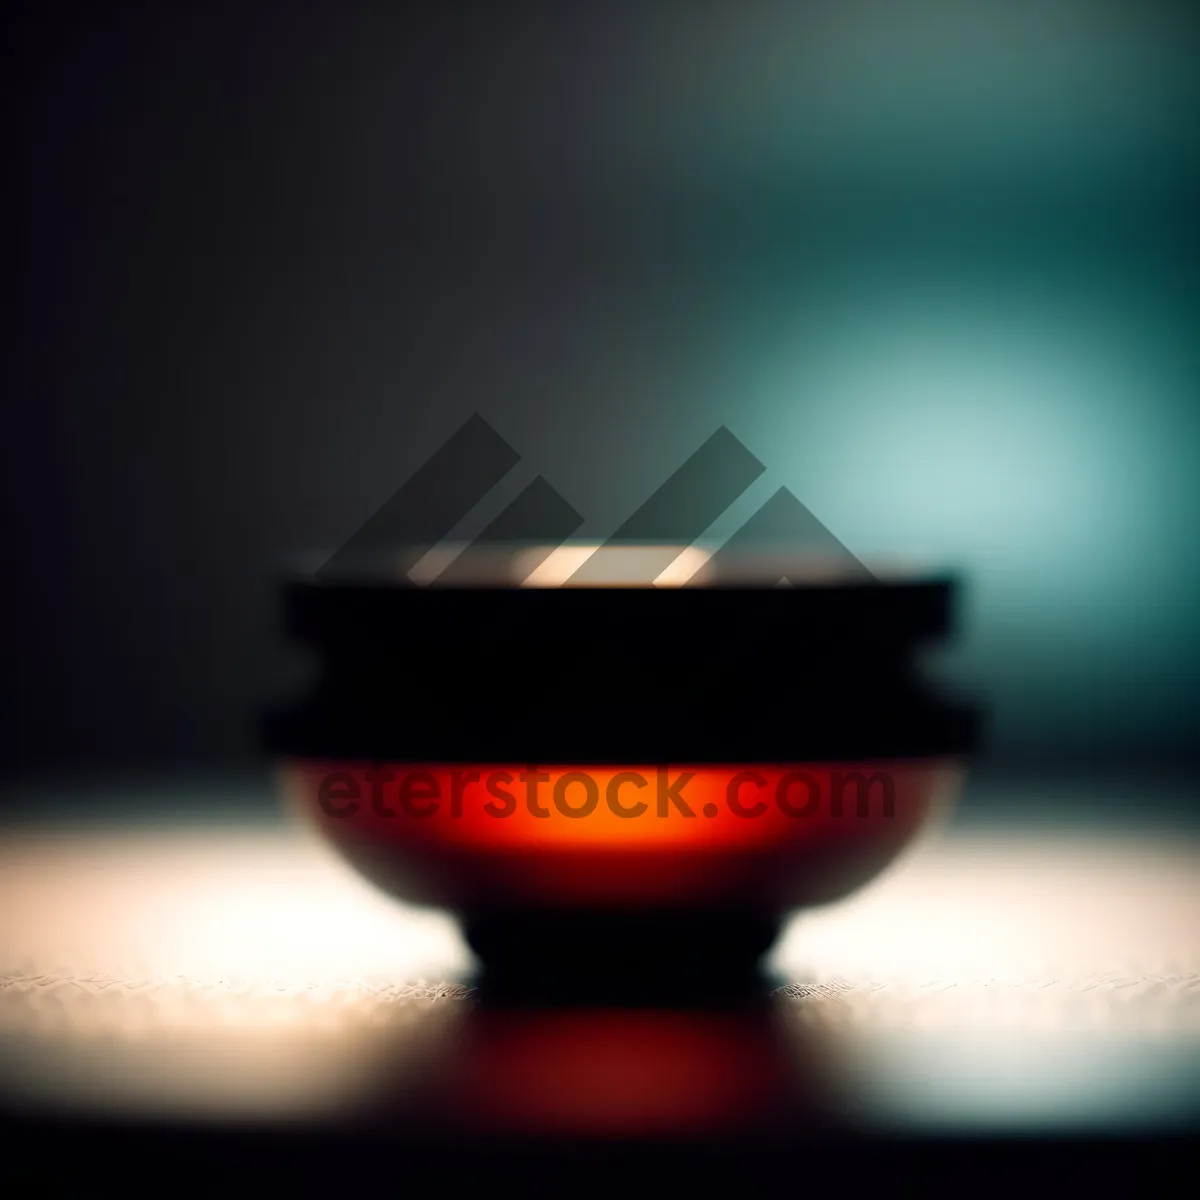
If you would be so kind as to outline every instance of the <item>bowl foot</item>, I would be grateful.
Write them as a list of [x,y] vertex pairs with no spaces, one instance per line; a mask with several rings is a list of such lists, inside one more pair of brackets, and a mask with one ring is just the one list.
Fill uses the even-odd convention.
[[480,1001],[489,1007],[616,1006],[688,1008],[745,1008],[758,1006],[771,990],[771,982],[759,964],[777,938],[781,922],[773,916],[723,911],[556,911],[534,910],[467,914],[463,922],[466,939],[483,966],[477,982]]

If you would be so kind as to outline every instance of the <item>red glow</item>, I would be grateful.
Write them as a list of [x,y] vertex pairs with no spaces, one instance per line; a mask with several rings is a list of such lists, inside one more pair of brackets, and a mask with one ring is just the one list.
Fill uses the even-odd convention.
[[493,1130],[576,1136],[633,1136],[689,1133],[728,1128],[753,1121],[778,1102],[791,1080],[779,1044],[765,1024],[739,1016],[644,1011],[597,1011],[489,1015],[476,1026],[448,1080],[449,1099],[458,1117]]
[[815,902],[809,895],[776,896],[784,880],[837,893],[870,877],[910,839],[957,770],[946,762],[671,766],[558,765],[536,768],[510,764],[433,764],[373,765],[310,761],[291,762],[285,770],[285,788],[293,803],[370,876],[391,875],[382,886],[414,900],[448,903],[496,897],[541,902],[691,902],[741,891],[798,903]]

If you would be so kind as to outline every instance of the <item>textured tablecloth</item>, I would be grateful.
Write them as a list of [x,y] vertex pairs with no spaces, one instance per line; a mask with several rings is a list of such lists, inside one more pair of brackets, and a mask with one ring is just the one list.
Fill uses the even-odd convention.
[[[424,1040],[465,998],[471,960],[449,917],[401,906],[377,894],[304,835],[282,827],[145,826],[66,833],[27,827],[0,838],[0,1087],[10,1101],[130,1109],[288,1116],[337,1106],[384,1036]],[[775,951],[782,1001],[797,1020],[863,1049],[879,1111],[944,1122],[1093,1118],[1168,1113],[1194,1103],[1200,1056],[1200,847],[1188,838],[982,832],[922,847],[859,897],[795,920]]]

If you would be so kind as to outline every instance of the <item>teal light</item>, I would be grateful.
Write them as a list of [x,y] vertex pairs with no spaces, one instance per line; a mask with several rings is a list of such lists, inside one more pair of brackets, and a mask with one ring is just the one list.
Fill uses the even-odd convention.
[[829,529],[858,556],[912,557],[962,568],[970,586],[964,665],[996,688],[998,746],[1041,750],[1053,738],[1065,747],[1184,740],[1187,709],[1180,698],[1197,680],[1196,608],[1200,579],[1192,550],[1197,422],[1190,400],[1183,344],[1130,287],[1106,296],[1058,291],[1000,303],[978,286],[950,291],[910,286],[880,289],[802,316],[766,355],[745,432],[750,445],[769,446],[773,468]]

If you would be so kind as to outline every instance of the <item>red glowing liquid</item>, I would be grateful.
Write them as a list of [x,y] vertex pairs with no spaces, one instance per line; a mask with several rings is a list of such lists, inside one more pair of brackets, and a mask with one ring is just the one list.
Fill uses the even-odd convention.
[[825,902],[858,888],[890,862],[955,790],[961,768],[950,759],[890,763],[655,766],[370,764],[293,760],[284,767],[284,789],[291,803],[369,879],[401,898],[455,908],[483,903],[534,906],[694,906],[735,902],[770,911]]

